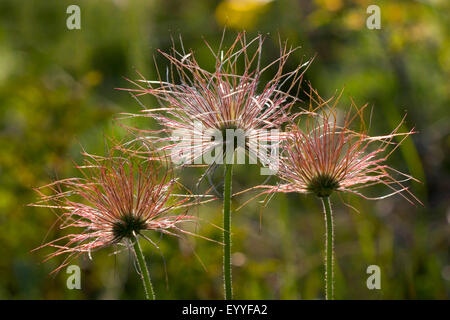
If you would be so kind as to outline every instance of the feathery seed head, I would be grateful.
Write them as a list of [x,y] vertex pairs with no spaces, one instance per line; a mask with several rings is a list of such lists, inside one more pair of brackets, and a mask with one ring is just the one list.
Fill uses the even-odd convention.
[[[400,194],[410,202],[420,202],[402,183],[408,180],[416,180],[411,176],[400,172],[387,164],[387,159],[406,137],[414,133],[413,131],[399,133],[403,121],[389,134],[381,136],[368,136],[363,117],[365,107],[357,108],[352,101],[352,106],[357,112],[347,112],[343,121],[338,121],[336,106],[340,97],[326,101],[319,96],[316,91],[312,90],[310,95],[311,101],[310,110],[322,109],[320,113],[302,118],[307,121],[305,126],[293,125],[289,127],[287,140],[282,143],[282,153],[279,164],[278,176],[282,180],[282,184],[275,186],[257,186],[261,188],[267,188],[269,192],[289,192],[312,193],[319,197],[328,197],[335,191],[352,193],[367,199],[381,199],[396,194]],[[361,193],[361,189],[382,184],[392,191],[388,194],[380,197],[370,198]],[[361,121],[358,129],[352,129],[357,119]],[[393,139],[397,137],[403,138],[398,143]]]
[[[260,66],[263,41],[262,35],[248,41],[244,33],[240,33],[228,49],[221,44],[218,52],[214,52],[208,42],[206,44],[215,58],[215,69],[211,72],[204,69],[198,64],[192,52],[187,53],[182,45],[182,52],[177,51],[174,46],[172,54],[160,52],[170,63],[166,80],[148,81],[144,79],[136,82],[130,81],[138,87],[134,89],[122,89],[132,92],[136,97],[147,94],[154,96],[160,101],[161,108],[146,109],[142,111],[145,116],[157,119],[169,137],[148,137],[148,131],[140,130],[147,135],[145,139],[168,143],[157,150],[166,152],[179,163],[190,164],[206,153],[234,141],[227,141],[225,129],[241,130],[243,136],[244,150],[253,154],[249,156],[260,159],[262,153],[252,152],[251,141],[256,141],[259,146],[275,145],[282,137],[272,138],[265,133],[272,129],[279,129],[281,125],[289,121],[291,117],[288,111],[298,101],[296,97],[303,74],[310,62],[300,65],[293,70],[285,72],[287,59],[296,49],[289,48],[285,45],[280,49],[280,57],[265,67]],[[277,67],[276,75],[263,86],[260,82],[261,76],[272,67]],[[216,139],[212,136],[222,136],[222,139]]]
[[[156,163],[147,161],[138,163],[131,159],[112,156],[102,157],[85,154],[86,158],[84,165],[78,167],[83,177],[60,180],[35,190],[40,194],[41,200],[31,206],[44,207],[61,210],[61,228],[74,228],[74,232],[45,244],[37,249],[44,247],[52,247],[57,250],[50,254],[46,260],[62,254],[68,254],[67,258],[56,271],[69,263],[69,259],[83,253],[90,253],[94,250],[118,244],[128,246],[138,235],[148,239],[142,232],[151,230],[173,235],[177,232],[186,232],[178,226],[181,222],[193,221],[195,217],[184,215],[168,215],[172,210],[192,204],[189,196],[181,196],[177,200],[173,190],[177,180],[171,178],[171,171]],[[47,196],[43,189],[50,190],[51,194]]]

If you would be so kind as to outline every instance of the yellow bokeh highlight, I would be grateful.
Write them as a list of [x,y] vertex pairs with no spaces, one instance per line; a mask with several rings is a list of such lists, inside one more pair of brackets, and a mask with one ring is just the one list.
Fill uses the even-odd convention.
[[400,24],[404,23],[405,22],[407,17],[406,16],[407,11],[404,6],[398,3],[388,3],[384,5],[383,5],[381,10],[382,10],[381,14],[384,19],[387,23]]
[[103,78],[103,76],[99,71],[95,70],[91,70],[83,77],[83,81],[87,86],[92,87],[96,86],[102,82]]
[[352,11],[351,11],[344,17],[343,22],[346,27],[351,30],[360,30],[364,28],[365,28],[365,22],[366,17],[363,12],[356,10]]
[[316,4],[322,8],[323,8],[330,11],[337,11],[343,7],[343,0],[315,0]]
[[266,11],[268,4],[273,0],[224,0],[217,6],[215,14],[218,23],[224,26],[236,29],[252,29],[258,21],[260,15]]

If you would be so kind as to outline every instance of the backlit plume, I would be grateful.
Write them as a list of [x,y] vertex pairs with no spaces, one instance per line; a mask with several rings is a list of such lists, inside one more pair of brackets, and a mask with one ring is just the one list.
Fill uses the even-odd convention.
[[[167,136],[156,138],[153,131],[140,130],[143,138],[155,142],[165,142],[158,150],[163,151],[179,164],[201,164],[198,160],[207,152],[223,147],[229,142],[226,136],[227,129],[238,131],[242,136],[242,144],[234,143],[239,147],[254,161],[260,160],[264,165],[270,162],[270,150],[282,139],[282,135],[271,135],[267,130],[276,129],[291,119],[289,111],[297,99],[297,93],[303,74],[310,62],[301,64],[293,70],[285,72],[287,60],[296,49],[288,48],[284,45],[280,50],[279,58],[264,67],[261,66],[261,58],[263,37],[259,36],[250,41],[246,40],[245,33],[240,33],[229,48],[224,48],[221,42],[218,52],[214,52],[210,45],[206,43],[215,60],[215,70],[210,72],[202,68],[197,62],[192,51],[187,53],[181,44],[181,53],[174,48],[171,54],[160,52],[169,62],[170,66],[166,73],[166,80],[149,81],[144,79],[133,82],[137,88],[123,89],[132,92],[136,97],[147,94],[154,96],[159,100],[161,107],[142,110],[143,116],[157,119]],[[265,71],[276,68],[275,76],[271,79],[260,81]]]
[[[395,169],[388,165],[386,161],[392,153],[413,131],[399,133],[403,121],[389,134],[381,136],[368,136],[363,117],[365,107],[357,108],[352,101],[353,112],[346,112],[342,120],[338,121],[336,106],[340,97],[326,101],[321,98],[316,92],[311,91],[311,109],[322,110],[315,116],[303,117],[304,123],[299,123],[291,126],[288,131],[288,137],[282,147],[282,154],[279,165],[278,176],[282,182],[276,186],[258,186],[258,188],[269,188],[268,192],[288,192],[311,193],[321,197],[328,197],[334,192],[349,192],[367,199],[382,199],[395,194],[400,194],[410,202],[419,201],[408,189],[403,183],[414,178]],[[388,193],[378,197],[370,197],[364,194],[361,190],[375,185],[383,185],[390,189]],[[352,129],[358,119],[360,128]],[[399,143],[393,140],[399,138]]]
[[119,244],[128,247],[140,236],[151,242],[150,238],[145,235],[145,231],[155,231],[173,235],[177,232],[190,233],[178,227],[181,222],[194,221],[194,217],[183,214],[179,215],[170,215],[172,210],[192,204],[188,195],[184,196],[172,194],[176,183],[167,168],[149,161],[137,163],[130,159],[110,156],[105,158],[86,154],[85,164],[78,167],[83,177],[60,180],[46,186],[36,189],[41,197],[40,201],[31,205],[56,209],[63,214],[59,216],[62,229],[70,228],[72,233],[45,244],[37,249],[44,247],[51,247],[57,249],[45,260],[64,254],[68,254],[66,258],[56,271],[68,264],[72,257],[85,253],[89,254],[94,250]]

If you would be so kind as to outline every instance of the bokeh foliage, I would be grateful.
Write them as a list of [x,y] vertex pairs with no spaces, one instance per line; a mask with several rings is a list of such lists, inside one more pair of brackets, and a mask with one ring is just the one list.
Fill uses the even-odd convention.
[[[0,8],[0,298],[63,299],[142,298],[141,288],[128,252],[112,255],[113,250],[95,252],[92,261],[85,257],[76,261],[82,268],[82,290],[68,290],[65,285],[67,274],[63,271],[53,277],[48,275],[58,264],[58,258],[41,265],[46,250],[29,253],[44,241],[64,234],[54,224],[57,215],[48,210],[25,206],[37,198],[31,188],[76,174],[72,162],[79,162],[82,148],[91,153],[103,154],[108,136],[126,140],[127,133],[114,127],[114,116],[121,112],[137,112],[141,107],[128,94],[114,89],[130,85],[122,77],[137,78],[136,69],[150,79],[156,78],[153,58],[157,49],[169,50],[172,38],[182,36],[185,47],[193,49],[198,61],[209,67],[214,62],[202,38],[217,46],[225,24],[229,24],[224,43],[229,43],[238,30],[246,28],[249,38],[258,33],[267,34],[263,59],[270,62],[279,52],[278,39],[287,40],[293,46],[301,46],[291,64],[318,55],[304,78],[327,97],[345,87],[343,100],[348,105],[350,96],[359,104],[369,103],[373,108],[370,133],[381,134],[391,131],[407,112],[406,131],[414,126],[419,133],[407,140],[391,159],[393,167],[410,173],[423,182],[411,184],[411,188],[424,203],[424,207],[412,206],[400,197],[370,202],[352,197],[344,199],[362,213],[355,213],[335,197],[337,270],[336,279],[336,297],[360,299],[447,299],[449,294],[450,268],[448,252],[450,199],[449,155],[450,143],[449,109],[450,97],[450,4],[447,0],[411,1],[376,1],[381,9],[381,30],[366,29],[367,7],[372,1],[360,0],[260,0],[230,1],[144,0],[27,1],[1,0]],[[310,196],[276,195],[259,216],[261,204],[253,202],[233,215],[234,291],[237,299],[323,299],[323,246],[324,224],[319,201]],[[163,299],[222,298],[221,249],[217,244],[194,238],[180,239],[151,235],[159,244],[164,257],[148,243],[144,245],[158,297]],[[257,167],[236,166],[234,190],[240,190],[263,182]],[[366,289],[366,267],[372,264],[380,265],[382,272],[382,290]],[[221,201],[194,210],[202,219],[221,225]],[[75,2],[81,7],[81,30],[66,29],[66,7]],[[188,169],[181,173],[183,182],[191,189],[202,170]],[[220,230],[204,223],[195,231],[211,238],[220,239]],[[156,61],[164,71],[166,61],[156,54]],[[246,200],[246,196],[235,199],[235,207]],[[166,264],[169,284],[166,288],[164,260]],[[143,99],[146,105],[155,105],[156,101]],[[155,128],[154,123],[144,121],[143,125]]]

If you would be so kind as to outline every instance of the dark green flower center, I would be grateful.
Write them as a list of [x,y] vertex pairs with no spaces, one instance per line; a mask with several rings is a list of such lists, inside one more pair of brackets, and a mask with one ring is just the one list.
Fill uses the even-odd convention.
[[[236,125],[230,124],[231,125],[224,126],[220,129],[218,129],[217,136],[221,137],[223,145],[223,154],[225,154],[226,150],[226,146],[229,145],[231,146],[231,143],[233,143],[233,147],[232,150],[234,151],[238,146],[246,148],[246,147],[248,143],[248,138],[244,131],[239,129]],[[213,135],[211,138],[212,141],[216,141],[217,137]],[[228,129],[233,131],[229,132],[230,140],[227,136],[227,131]]]
[[333,177],[326,175],[318,175],[312,179],[307,187],[308,191],[309,191],[315,194],[319,197],[326,197],[330,196],[332,192],[336,190],[339,186],[339,183]]
[[140,218],[132,214],[128,214],[123,216],[122,216],[120,221],[115,222],[113,226],[113,234],[115,238],[119,241],[124,238],[132,238],[134,235],[134,233],[138,233],[146,227],[146,223]]

